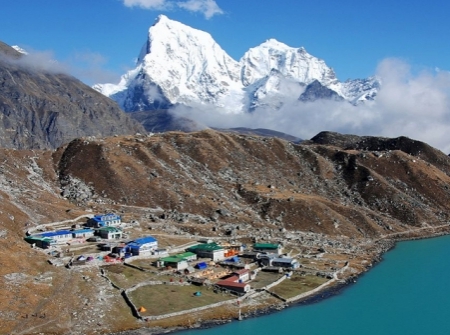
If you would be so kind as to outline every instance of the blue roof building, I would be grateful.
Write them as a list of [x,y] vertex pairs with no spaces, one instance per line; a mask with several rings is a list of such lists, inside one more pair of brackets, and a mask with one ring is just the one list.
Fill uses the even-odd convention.
[[97,228],[109,226],[116,226],[121,224],[121,217],[122,216],[111,213],[107,214],[100,214],[96,215],[92,218],[91,218],[87,221],[86,226],[91,227]]
[[44,232],[39,234],[33,235],[34,237],[49,238],[58,242],[63,242],[71,240],[73,238],[72,233],[72,231],[68,230],[57,230],[59,231],[54,231]]
[[127,243],[126,248],[126,250],[134,255],[140,255],[153,252],[154,251],[158,248],[158,243],[156,239],[154,237],[150,236],[146,236],[146,237],[139,238]]
[[75,238],[87,238],[93,236],[95,231],[91,229],[79,229],[75,230],[72,230],[72,237]]

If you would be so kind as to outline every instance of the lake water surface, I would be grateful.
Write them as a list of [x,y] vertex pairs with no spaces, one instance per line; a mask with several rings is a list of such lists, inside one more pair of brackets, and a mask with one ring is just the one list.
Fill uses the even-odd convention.
[[351,285],[336,295],[316,303],[291,307],[269,315],[233,322],[225,325],[203,330],[192,330],[180,332],[181,335],[208,335],[231,334],[235,335],[270,334],[347,335],[360,334],[371,335],[388,334],[416,335],[414,334],[446,335],[450,334],[450,235],[437,238],[397,243],[397,247],[384,255],[384,260],[358,279],[356,284]]

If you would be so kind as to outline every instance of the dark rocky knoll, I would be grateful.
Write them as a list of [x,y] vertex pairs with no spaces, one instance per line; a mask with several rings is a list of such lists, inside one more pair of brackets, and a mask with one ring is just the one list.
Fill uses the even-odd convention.
[[0,146],[15,148],[56,148],[78,137],[89,136],[107,136],[129,134],[144,132],[143,127],[123,113],[116,103],[71,76],[33,66],[23,59],[28,56],[22,55],[2,42],[0,48]]
[[131,118],[137,121],[149,132],[156,133],[156,132],[177,131],[189,132],[196,131],[203,129],[204,127],[200,126],[194,121],[185,117],[176,116],[168,110],[152,110],[148,111],[139,111],[127,113]]
[[326,100],[343,101],[344,99],[338,94],[334,91],[321,84],[318,80],[314,80],[313,82],[306,86],[305,91],[300,95],[299,100],[305,102],[309,102],[318,100],[322,99]]

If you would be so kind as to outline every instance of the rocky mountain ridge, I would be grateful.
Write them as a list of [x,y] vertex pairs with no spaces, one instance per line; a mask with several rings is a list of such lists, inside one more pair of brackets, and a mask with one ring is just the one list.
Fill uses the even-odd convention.
[[78,137],[89,136],[108,136],[128,134],[145,131],[141,125],[134,121],[119,108],[117,104],[78,80],[49,66],[44,69],[38,64],[34,65],[24,54],[18,52],[8,45],[1,43],[0,48],[0,111],[0,146],[5,147],[22,149],[35,148],[33,149],[56,148]]

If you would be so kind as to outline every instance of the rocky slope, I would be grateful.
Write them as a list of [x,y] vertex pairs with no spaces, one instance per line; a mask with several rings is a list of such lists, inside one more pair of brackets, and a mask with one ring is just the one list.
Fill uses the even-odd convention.
[[114,102],[71,76],[59,72],[48,64],[36,64],[10,47],[3,43],[0,46],[0,146],[12,148],[56,148],[75,138],[85,136],[107,136],[129,134],[145,131],[143,127],[128,117]]
[[[356,237],[374,237],[419,226],[445,223],[448,219],[447,205],[450,194],[448,187],[450,168],[448,156],[422,143],[405,138],[389,139],[334,136],[321,134],[299,146],[282,140],[217,133],[211,130],[192,134],[170,133],[159,136],[111,140],[105,142],[76,140],[69,144],[59,163],[61,181],[74,177],[92,185],[94,194],[103,195],[114,203],[166,208],[181,215],[197,214],[198,224],[214,221],[216,210],[222,209],[230,214],[219,221],[230,223],[237,222],[248,225],[257,222],[268,222],[274,227]],[[94,165],[88,162],[101,162]]]
[[[55,151],[0,150],[1,169],[0,238],[7,253],[0,255],[1,318],[0,333],[26,333],[43,332],[59,334],[80,334],[104,332],[140,326],[135,320],[126,316],[127,307],[111,293],[111,289],[95,269],[69,270],[48,265],[46,257],[22,241],[25,231],[40,224],[76,218],[81,214],[111,211],[122,213],[126,221],[136,220],[143,235],[149,228],[177,236],[194,235],[252,241],[282,241],[298,248],[313,248],[327,251],[337,247],[345,256],[378,255],[385,249],[378,244],[378,240],[431,236],[448,230],[450,199],[450,157],[423,143],[403,137],[393,139],[344,135],[325,132],[297,145],[280,139],[217,132],[209,130],[189,134],[176,132],[148,136],[88,137],[75,140]],[[31,317],[45,313],[47,318]]]

